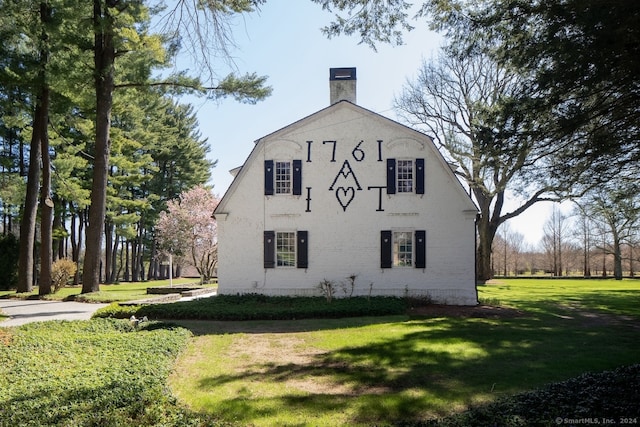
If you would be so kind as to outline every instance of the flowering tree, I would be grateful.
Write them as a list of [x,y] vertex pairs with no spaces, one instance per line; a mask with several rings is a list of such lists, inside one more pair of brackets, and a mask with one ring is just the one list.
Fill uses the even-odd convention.
[[217,224],[212,214],[219,201],[205,186],[198,186],[192,189],[182,193],[179,198],[168,202],[166,212],[161,212],[156,227],[156,237],[161,251],[175,256],[179,259],[190,261],[199,273],[203,282],[207,282],[214,276],[217,265]]

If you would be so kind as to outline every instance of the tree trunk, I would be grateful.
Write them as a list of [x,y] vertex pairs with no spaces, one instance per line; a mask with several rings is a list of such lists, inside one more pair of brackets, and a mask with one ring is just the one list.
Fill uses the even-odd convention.
[[131,243],[129,240],[125,240],[123,249],[125,254],[124,257],[124,276],[123,280],[126,282],[130,281],[130,247]]
[[492,249],[493,243],[499,222],[492,218],[499,218],[500,212],[496,212],[494,207],[494,213],[492,217],[490,214],[490,200],[479,193],[479,191],[475,191],[481,213],[477,223],[478,239],[477,258],[476,263],[477,281],[484,282],[493,278],[492,259]]
[[[53,230],[66,231],[65,224],[63,218],[67,218],[66,201],[56,197],[54,200],[54,207],[57,203],[59,209],[54,209]],[[59,232],[59,238],[54,241],[53,261],[67,257],[68,243],[68,238],[65,233],[64,238]]]
[[[139,279],[140,264],[138,260],[138,253],[141,249],[141,245],[138,241],[139,238],[134,241],[132,241],[131,246],[131,281],[137,282]],[[141,231],[138,232],[141,233]]]
[[120,238],[116,233],[113,239],[113,244],[111,252],[111,259],[109,275],[109,282],[114,283],[118,282],[118,253]]
[[156,246],[156,242],[154,237],[151,244],[150,257],[150,259],[149,266],[147,274],[147,278],[150,280],[159,278],[157,276],[157,267]]
[[47,295],[51,293],[52,275],[52,264],[53,240],[52,236],[53,226],[53,209],[54,205],[51,196],[51,164],[49,150],[49,145],[47,128],[48,124],[48,108],[49,90],[46,84],[43,90],[43,104],[47,108],[43,108],[45,116],[43,125],[41,143],[42,171],[41,196],[40,204],[41,208],[41,230],[40,263],[41,265],[39,283],[39,295]]
[[[79,267],[80,242],[82,241],[82,230],[83,228],[82,211],[78,212],[73,212],[73,209],[70,209],[71,219],[71,226],[70,236],[71,246],[71,257],[76,266]],[[73,285],[78,285],[80,282],[80,269],[81,268],[77,268],[73,280]]]
[[89,219],[86,234],[86,246],[83,270],[83,282],[82,293],[94,292],[99,291],[102,235],[106,211],[106,195],[110,149],[110,120],[113,100],[115,51],[114,40],[114,18],[110,15],[109,6],[113,1],[107,1],[105,5],[101,0],[93,0],[93,13],[95,40],[94,52],[96,101],[96,132],[92,181],[91,202],[89,209]]
[[114,225],[110,221],[106,220],[104,226],[105,250],[105,283],[113,283],[111,267],[112,266],[113,240],[114,240],[113,235]]
[[616,233],[614,236],[614,245],[613,249],[614,255],[614,278],[617,280],[623,280],[622,258],[621,247],[621,242],[619,237]]
[[[48,35],[44,29],[40,35],[41,47],[39,54],[39,70],[37,80],[39,91],[36,98],[32,135],[30,146],[30,155],[26,194],[20,232],[19,266],[17,292],[30,292],[33,288],[35,230],[36,226],[39,179],[40,160],[43,147],[48,147],[47,133],[49,105],[49,89],[47,83],[46,66],[49,60],[48,43]],[[49,19],[51,11],[46,2],[40,2],[40,20],[44,25]]]
[[36,223],[40,168],[41,133],[42,109],[41,100],[38,99],[35,109],[31,143],[30,144],[30,154],[25,201],[23,208],[20,229],[19,264],[18,277],[17,292],[30,292],[33,290],[34,252]]

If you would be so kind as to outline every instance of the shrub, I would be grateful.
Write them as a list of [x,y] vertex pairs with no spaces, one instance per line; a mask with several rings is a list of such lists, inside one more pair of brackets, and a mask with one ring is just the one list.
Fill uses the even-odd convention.
[[19,246],[18,239],[12,234],[0,236],[0,290],[8,290],[16,287],[18,278],[17,274],[18,270]]
[[124,306],[117,303],[112,303],[105,307],[99,309],[93,314],[93,318],[106,318],[125,319],[129,319],[131,316],[136,315],[139,310],[140,306],[130,305],[126,305]]
[[325,279],[324,280],[320,282],[317,286],[328,302],[331,302],[335,293],[335,283],[332,281]]
[[52,269],[51,274],[52,278],[53,292],[56,292],[67,284],[70,278],[74,276],[77,270],[76,264],[72,261],[68,259],[64,258],[56,261],[52,265]]
[[394,315],[405,314],[407,306],[405,300],[401,298],[391,297],[358,297],[333,299],[330,303],[323,297],[302,297],[270,296],[251,294],[247,295],[222,295],[190,301],[167,304],[154,304],[138,306],[121,306],[114,304],[99,310],[95,313],[93,317],[105,317],[128,318],[132,315],[139,317],[146,316],[151,319],[187,319],[210,320],[288,320],[307,318],[333,318]]

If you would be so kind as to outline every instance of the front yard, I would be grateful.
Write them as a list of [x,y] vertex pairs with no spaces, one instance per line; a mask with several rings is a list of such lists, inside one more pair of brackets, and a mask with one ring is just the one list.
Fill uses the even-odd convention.
[[[138,425],[142,426],[217,425],[257,426],[286,425],[496,425],[557,425],[556,418],[566,420],[619,416],[639,424],[640,368],[627,369],[604,378],[589,375],[592,386],[586,387],[583,378],[491,406],[491,402],[590,372],[599,372],[640,363],[640,281],[580,280],[508,280],[479,287],[481,300],[496,305],[469,309],[428,307],[402,315],[332,319],[221,321],[180,320],[181,328],[151,321],[138,330],[126,320],[98,319],[86,322],[52,322],[0,329],[0,425]],[[473,407],[465,419],[449,417]],[[515,410],[522,419],[508,414]]]

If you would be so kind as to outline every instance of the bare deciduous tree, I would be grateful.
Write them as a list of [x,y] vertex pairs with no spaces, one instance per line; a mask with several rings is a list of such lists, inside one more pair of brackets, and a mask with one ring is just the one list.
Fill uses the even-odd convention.
[[563,276],[563,250],[567,243],[569,228],[567,216],[563,214],[557,205],[553,205],[551,213],[544,226],[543,245],[550,261],[550,268],[554,276]]
[[[478,252],[477,271],[479,280],[491,279],[491,260],[492,246],[498,227],[507,220],[520,214],[538,201],[555,200],[555,189],[540,171],[544,168],[542,161],[548,153],[536,149],[535,141],[528,139],[517,112],[509,107],[509,100],[515,97],[522,88],[522,82],[520,77],[503,68],[484,54],[462,54],[451,48],[443,48],[439,56],[431,61],[423,63],[416,80],[407,84],[395,104],[405,122],[430,134],[445,157],[457,167],[456,172],[468,186],[481,212],[478,224]],[[503,212],[504,203],[507,192],[517,193],[522,204],[511,212]]]
[[586,212],[595,223],[602,236],[600,248],[603,254],[603,271],[606,272],[605,262],[607,254],[613,255],[614,263],[613,270],[615,279],[621,280],[623,276],[623,265],[622,248],[625,243],[629,243],[637,233],[640,226],[640,192],[635,182],[627,181],[622,181],[593,189],[580,202]]

